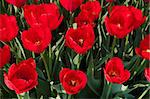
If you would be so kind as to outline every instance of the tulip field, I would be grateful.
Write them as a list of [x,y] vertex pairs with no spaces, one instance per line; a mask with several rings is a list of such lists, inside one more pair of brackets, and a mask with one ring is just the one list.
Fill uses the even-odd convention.
[[0,99],[150,99],[150,20],[150,0],[0,0]]

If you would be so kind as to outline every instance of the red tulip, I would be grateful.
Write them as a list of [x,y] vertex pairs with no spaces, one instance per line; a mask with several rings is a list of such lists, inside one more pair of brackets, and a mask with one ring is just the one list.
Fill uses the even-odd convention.
[[142,15],[142,11],[141,10],[136,8],[132,6],[129,7],[133,14],[135,20],[134,23],[134,29],[136,29],[140,27],[140,25],[144,23],[146,19],[146,18],[147,17]]
[[72,11],[71,12],[78,8],[82,3],[84,0],[60,0],[61,5],[68,11]]
[[[128,34],[134,29],[138,27],[144,22],[145,18],[145,17],[142,16],[142,12],[140,10],[130,6],[131,7],[121,6],[114,6],[112,9],[112,10],[109,15],[109,17],[106,17],[105,20],[105,25],[107,30],[109,34],[117,37],[118,38],[123,38]],[[137,17],[136,13],[140,14]]]
[[130,76],[130,72],[129,71],[124,69],[124,65],[121,59],[117,57],[113,57],[115,58],[110,59],[106,65],[104,71],[105,76],[106,80],[110,82],[115,83],[121,84],[128,80]]
[[63,68],[60,72],[59,74],[60,82],[61,82],[63,87],[67,94],[76,94],[82,89],[86,86],[87,80],[86,74],[79,70],[71,70],[67,68]]
[[8,72],[8,74],[4,73],[4,81],[8,88],[15,91],[16,93],[17,94],[18,94],[29,91],[30,90],[35,87],[38,83],[37,81],[38,77],[38,75],[36,71],[36,64],[34,60],[35,59],[30,58],[28,59],[23,61],[18,64],[12,64],[9,69]]
[[150,34],[149,34],[147,35],[146,35],[144,39],[141,41],[140,40],[140,44],[139,48],[136,48],[135,50],[136,54],[140,56],[145,59],[150,60],[150,48],[149,44],[150,40]]
[[92,19],[90,20],[94,20],[93,21],[97,19],[98,18],[100,13],[102,9],[100,5],[99,1],[95,1],[97,0],[93,1],[89,1],[84,4],[83,3],[80,7],[81,11],[82,14],[82,11],[86,11],[88,13],[88,17]]
[[20,7],[24,5],[27,1],[28,0],[6,0],[6,2],[7,2],[18,7]]
[[150,68],[145,68],[144,70],[144,74],[147,80],[150,82]]
[[90,24],[93,28],[95,25],[92,19],[88,16],[88,12],[86,11],[82,11],[82,13],[81,11],[75,19],[75,23],[76,22],[78,27],[82,27],[80,26],[85,25]]
[[66,47],[67,46],[72,49],[77,53],[82,54],[86,53],[86,51],[90,49],[90,47],[91,49],[94,43],[95,37],[94,32],[92,26],[88,25],[85,25],[76,29],[70,28],[67,32],[65,36],[66,43]]
[[50,30],[55,30],[60,24],[62,22],[63,16],[60,16],[59,10],[56,4],[52,3],[48,4],[43,4],[37,5],[31,4],[33,5],[28,5],[24,6],[24,15],[27,22],[31,27],[34,27],[36,25],[43,25],[45,28],[45,26],[49,27]]
[[21,34],[21,39],[23,43],[23,46],[27,49],[36,53],[40,53],[44,51],[49,44],[50,44],[52,37],[51,33],[48,28],[45,28],[37,26],[38,27],[33,27],[26,31],[23,31],[22,36]]
[[18,29],[17,22],[15,16],[9,16],[6,14],[4,15],[0,14],[0,41],[1,41],[5,42],[10,41],[16,37],[18,33],[19,27]]
[[10,49],[8,45],[6,45],[2,48],[0,48],[0,68],[2,68],[5,64],[9,62],[10,58]]

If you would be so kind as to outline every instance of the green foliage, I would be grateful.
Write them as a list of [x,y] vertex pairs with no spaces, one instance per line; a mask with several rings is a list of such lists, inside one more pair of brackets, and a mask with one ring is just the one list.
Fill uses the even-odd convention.
[[[132,5],[138,8],[142,9],[144,15],[147,16],[146,21],[141,27],[135,30],[124,39],[116,39],[115,43],[112,42],[114,38],[107,33],[104,23],[104,19],[106,15],[108,15],[107,7],[109,7],[109,3],[105,2],[105,0],[99,0],[102,6],[102,12],[98,20],[95,29],[94,27],[96,38],[95,43],[92,49],[89,50],[86,54],[82,55],[77,54],[72,50],[65,46],[64,36],[66,32],[69,27],[70,22],[69,22],[68,18],[70,18],[70,14],[59,4],[59,0],[39,0],[38,4],[44,3],[48,3],[51,1],[56,3],[60,8],[60,12],[64,14],[64,19],[58,29],[52,31],[53,36],[53,40],[52,42],[42,55],[46,59],[44,64],[42,57],[38,54],[35,54],[23,48],[20,38],[20,35],[24,29],[25,30],[29,28],[24,18],[23,12],[23,8],[18,8],[12,5],[6,3],[5,0],[0,0],[0,13],[2,14],[6,13],[10,15],[16,15],[18,24],[20,30],[18,36],[13,40],[9,43],[7,42],[11,47],[12,54],[10,64],[7,64],[3,70],[0,70],[0,98],[17,98],[16,94],[5,86],[4,82],[3,75],[5,69],[7,71],[11,63],[17,63],[30,57],[33,57],[36,61],[37,65],[36,69],[38,73],[38,85],[33,89],[29,91],[30,98],[46,99],[50,97],[56,98],[57,97],[64,99],[68,98],[68,97],[60,83],[59,78],[59,73],[62,68],[65,67],[73,69],[79,69],[83,71],[87,74],[88,80],[86,87],[77,94],[72,96],[72,98],[93,98],[98,99],[96,98],[107,99],[121,99],[119,98],[128,99],[133,99],[140,98],[147,99],[149,96],[150,83],[146,81],[143,71],[145,67],[148,67],[149,61],[143,59],[135,54],[135,48],[139,46],[139,42],[143,39],[144,35],[150,33],[149,26],[149,21],[150,17],[149,12],[150,11],[148,3],[143,2],[143,0],[115,0],[118,2],[111,4],[126,5]],[[117,56],[123,59],[124,64],[126,69],[127,69],[131,72],[131,76],[129,80],[123,84],[112,84],[107,82],[104,77],[103,68],[105,67],[105,63],[112,57]],[[27,4],[32,4],[34,0],[28,0]],[[48,67],[48,75],[44,65],[46,63]],[[78,8],[73,15],[76,16],[79,12]],[[0,42],[0,46],[4,44],[4,42]],[[49,80],[47,75],[51,78]]]

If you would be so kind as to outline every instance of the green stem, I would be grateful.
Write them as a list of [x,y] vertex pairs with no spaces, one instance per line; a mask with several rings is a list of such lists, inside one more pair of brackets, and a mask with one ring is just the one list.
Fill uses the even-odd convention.
[[[137,68],[135,68],[137,65],[139,65],[140,62],[140,58],[137,58],[135,62],[133,65],[129,70],[131,72],[131,77],[130,78],[130,80],[133,79],[134,76],[135,76],[135,72],[137,70]],[[134,71],[133,70],[134,70]],[[133,71],[133,72],[132,72]],[[132,74],[133,73],[133,74]]]
[[124,51],[126,51],[127,46],[129,38],[129,34],[128,36],[127,34],[125,43],[125,47]]
[[23,96],[18,94],[17,95],[18,99],[23,99]]
[[106,95],[106,99],[109,99],[110,92],[112,87],[112,83],[109,83],[108,86],[108,90]]
[[0,41],[2,44],[6,45],[8,44],[2,41]]
[[26,93],[17,94],[18,99],[30,99],[29,94],[29,92],[24,92]]
[[18,56],[14,48],[16,47],[13,45],[13,41],[10,41],[9,44],[10,44],[10,48],[13,53],[15,53],[16,56]]
[[134,7],[138,8],[139,2],[140,1],[136,1],[136,6]]
[[128,44],[129,36],[128,34],[126,37],[124,50],[123,55],[123,60],[124,58],[125,53],[127,50],[126,49]]
[[10,46],[13,50],[13,48],[14,47],[11,40],[10,42]]
[[[103,7],[103,1],[105,0],[101,0],[101,7]],[[99,19],[101,19],[102,11],[99,16]]]
[[82,57],[79,53],[78,59],[77,70],[81,69],[80,68],[81,58]]
[[112,45],[111,52],[113,54],[116,43],[117,38],[115,37],[114,37]]
[[129,0],[127,0],[123,3],[127,6],[128,6],[128,4]]
[[24,99],[30,99],[29,92],[29,91],[24,94]]
[[150,87],[148,87],[142,94],[138,99],[145,99],[143,98],[150,89]]
[[74,15],[74,13],[70,12],[70,17],[69,24],[71,28],[72,26]]
[[40,54],[44,64],[46,71],[49,82],[51,80],[50,77],[48,66],[45,59],[43,54],[45,53],[42,53]]
[[2,0],[2,5],[4,9],[5,13],[6,12],[5,3],[4,5],[4,0]]
[[52,48],[50,44],[49,47],[49,72],[52,73]]
[[32,57],[35,58],[35,54],[36,53],[32,52]]
[[50,0],[50,3],[54,2],[52,1],[54,0]]
[[22,53],[24,59],[26,59],[25,53],[21,44],[17,38],[17,36],[15,39],[17,44],[18,44],[19,47]]
[[63,42],[59,48],[58,50],[59,50],[58,54],[57,54],[54,62],[53,69],[51,74],[54,75],[55,70],[56,72],[58,62],[59,60],[60,53],[64,50],[62,49],[64,46],[65,41],[63,41]]
[[69,95],[69,93],[67,99],[72,99],[72,95]]
[[143,68],[143,64],[144,64],[146,60],[144,59],[143,59],[140,65],[137,69],[135,73],[134,72],[134,76]]
[[[141,70],[145,69],[144,68],[143,64],[144,64],[146,60],[144,58],[143,61],[142,60],[141,65],[139,59],[137,59],[135,63],[136,64],[138,64],[135,66],[139,65],[139,67],[135,68],[135,69],[131,77],[130,78],[130,79],[134,79],[132,78],[136,76],[135,75],[138,75]],[[132,71],[132,68],[129,70]],[[134,66],[133,67],[134,69]],[[138,73],[138,74],[137,74],[137,73]]]

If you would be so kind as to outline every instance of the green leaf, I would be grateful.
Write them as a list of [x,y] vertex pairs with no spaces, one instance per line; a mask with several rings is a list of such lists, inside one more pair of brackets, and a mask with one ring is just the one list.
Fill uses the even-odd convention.
[[99,91],[100,85],[100,81],[95,79],[94,76],[94,67],[93,60],[93,56],[91,53],[91,57],[90,55],[88,66],[89,65],[87,70],[88,82],[87,83],[89,88],[90,88],[98,97],[100,92]]
[[37,67],[36,70],[38,74],[39,77],[46,80],[46,79],[42,71],[42,70]]
[[81,55],[78,54],[74,57],[73,62],[76,66],[77,65],[79,61],[79,56]]
[[111,53],[107,55],[106,56],[101,58],[102,59],[99,59],[98,63],[96,65],[95,69],[98,70],[100,69],[102,64],[105,64],[103,63],[114,55]]
[[121,91],[121,89],[122,85],[120,84],[112,84],[112,93],[114,94],[120,91]]
[[36,90],[38,94],[37,95],[38,98],[42,96],[43,94],[43,96],[48,98],[49,96],[50,98],[50,92],[51,88],[50,90],[50,84],[47,82],[41,79],[38,79],[38,85],[36,86]]

